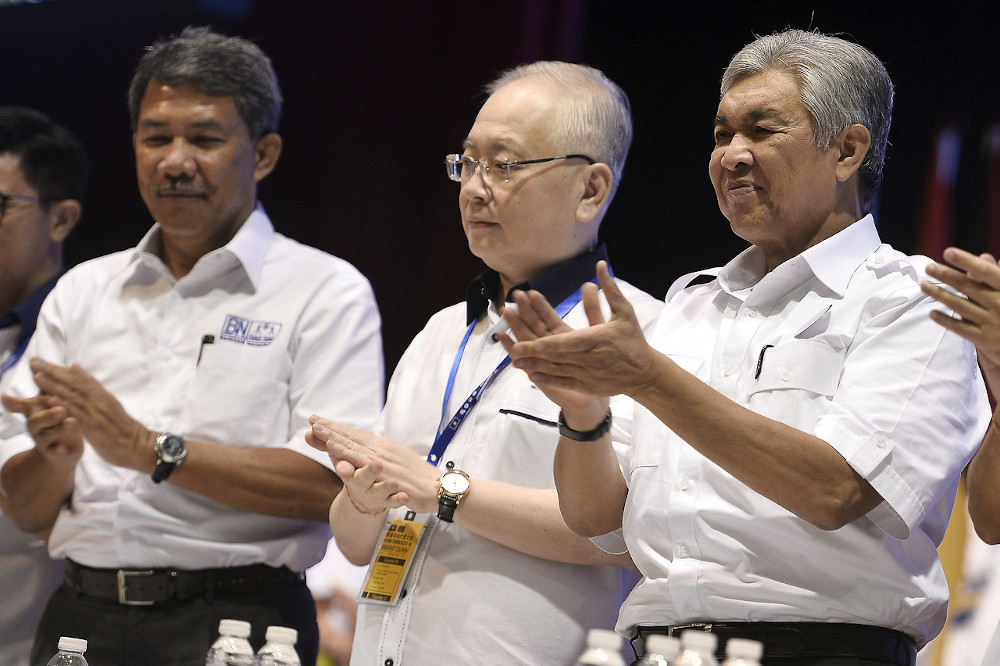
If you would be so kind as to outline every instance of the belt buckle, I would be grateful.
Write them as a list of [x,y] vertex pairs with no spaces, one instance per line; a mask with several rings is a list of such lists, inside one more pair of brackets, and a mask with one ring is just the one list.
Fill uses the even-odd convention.
[[121,605],[134,606],[149,606],[154,604],[154,601],[140,601],[127,599],[127,591],[129,587],[129,578],[139,576],[152,576],[155,572],[151,570],[134,571],[119,569],[117,572],[117,583],[118,601]]

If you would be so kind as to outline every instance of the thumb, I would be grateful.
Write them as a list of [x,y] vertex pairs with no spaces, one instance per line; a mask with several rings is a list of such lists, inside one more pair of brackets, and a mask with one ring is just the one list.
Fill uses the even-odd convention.
[[634,311],[631,305],[619,288],[615,280],[612,276],[608,265],[606,261],[602,260],[597,263],[597,275],[598,281],[608,303],[612,314],[612,318],[634,318]]

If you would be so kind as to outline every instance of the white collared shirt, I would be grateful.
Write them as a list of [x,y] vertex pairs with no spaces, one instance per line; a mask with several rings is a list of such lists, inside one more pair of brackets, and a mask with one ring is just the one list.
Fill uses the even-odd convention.
[[[621,570],[615,567],[574,565],[540,559],[503,546],[479,536],[456,523],[445,524],[426,514],[417,518],[429,523],[422,539],[426,542],[413,563],[406,594],[396,608],[360,604],[351,659],[353,665],[392,664],[570,664],[584,648],[588,628],[614,626],[622,594]],[[559,437],[557,427],[558,408],[521,371],[508,366],[485,392],[444,453],[441,470],[450,462],[473,478],[486,478],[527,488],[554,489],[553,460]],[[435,314],[407,349],[395,371],[377,430],[427,456],[441,420],[443,399],[449,373],[466,328],[466,306],[463,302]],[[466,346],[446,411],[449,418],[507,354],[493,335],[509,328],[491,304],[486,315],[479,319]],[[640,323],[651,325],[662,307],[662,302],[619,280],[618,284],[635,309]],[[620,397],[612,402],[614,440],[621,447],[627,439],[632,402]],[[588,326],[582,305],[577,305],[564,319],[575,328]],[[397,509],[391,517],[402,517],[404,511]]]
[[[379,316],[369,282],[349,263],[276,234],[263,209],[257,208],[227,245],[202,257],[189,274],[177,281],[157,255],[159,229],[154,226],[137,248],[85,262],[64,275],[43,306],[35,334],[22,360],[12,371],[9,393],[26,397],[38,393],[26,361],[35,356],[60,365],[80,364],[122,403],[128,413],[149,428],[235,447],[284,447],[330,468],[329,456],[308,446],[302,438],[312,412],[363,428],[372,427],[382,402],[383,366]],[[88,446],[77,468],[71,505],[60,512],[49,543],[51,554],[94,567],[179,567],[193,569],[263,563],[300,571],[320,560],[330,535],[327,523],[281,518],[239,510],[167,483],[153,484],[148,474],[108,465]],[[13,456],[34,446],[20,415],[5,414],[1,422],[0,467]]]
[[973,346],[931,321],[928,314],[937,304],[918,289],[927,258],[905,256],[880,242],[870,215],[766,274],[761,253],[753,247],[729,263],[711,284],[690,287],[670,298],[651,341],[658,350],[738,404],[826,440],[886,500],[864,517],[836,531],[822,531],[756,493],[695,451],[642,407],[635,410],[631,451],[624,463],[630,488],[624,516],[624,533],[633,558],[646,577],[623,605],[618,630],[630,636],[639,623],[664,625],[703,621],[829,621],[878,625],[904,631],[921,645],[939,632],[945,620],[948,589],[936,550],[947,526],[960,474],[982,438],[991,414]]

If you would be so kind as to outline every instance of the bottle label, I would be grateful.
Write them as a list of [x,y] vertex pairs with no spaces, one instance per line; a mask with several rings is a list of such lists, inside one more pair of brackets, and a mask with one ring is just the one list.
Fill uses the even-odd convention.
[[365,579],[359,598],[359,602],[394,606],[399,602],[399,592],[402,588],[417,550],[425,525],[412,519],[415,515],[409,511],[405,519],[395,519],[388,521],[383,528],[378,547]]

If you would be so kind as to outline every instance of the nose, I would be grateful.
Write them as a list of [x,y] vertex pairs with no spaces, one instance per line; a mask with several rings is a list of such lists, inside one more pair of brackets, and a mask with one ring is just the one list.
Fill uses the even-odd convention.
[[462,182],[460,191],[461,197],[471,201],[484,202],[489,202],[492,198],[492,191],[489,186],[482,168],[482,164],[478,163],[475,167],[468,179]]
[[728,143],[720,148],[722,152],[720,162],[722,166],[728,170],[734,171],[745,166],[751,166],[753,163],[753,157],[749,143],[745,138],[736,133]]
[[158,165],[160,170],[168,177],[174,177],[193,176],[197,168],[192,149],[189,143],[181,137],[177,137],[167,147]]

